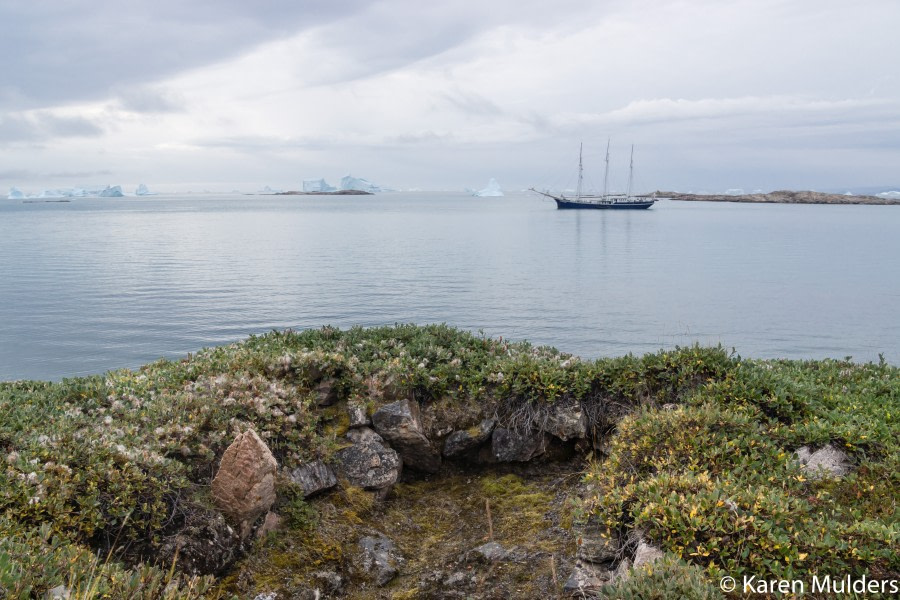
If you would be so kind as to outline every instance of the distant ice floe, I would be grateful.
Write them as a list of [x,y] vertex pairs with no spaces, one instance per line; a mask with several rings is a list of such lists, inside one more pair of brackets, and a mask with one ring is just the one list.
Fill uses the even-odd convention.
[[340,190],[352,190],[363,191],[372,193],[384,191],[381,187],[365,179],[354,177],[348,174],[341,179],[340,186]]
[[744,190],[741,188],[730,188],[732,189],[727,189],[725,192],[726,195],[738,196],[739,195],[744,195]]
[[30,198],[43,200],[50,199],[86,198],[95,197],[125,197],[121,187],[117,185],[115,186],[98,186],[79,188],[63,188],[45,189],[36,194],[26,194],[16,187],[11,187],[7,199],[26,199]]
[[274,189],[267,185],[263,188],[263,189],[258,192],[261,194],[275,194],[282,193],[282,190],[278,190]]
[[100,192],[99,197],[125,197],[121,187],[122,186],[108,186]]
[[155,193],[150,191],[147,185],[142,183],[138,185],[135,191],[135,196],[145,196],[156,195]]
[[491,178],[486,188],[476,191],[471,192],[473,196],[480,197],[502,197],[504,194],[498,182],[493,178]]
[[877,197],[886,198],[884,199],[900,200],[900,191],[891,190],[893,191],[887,191],[876,194]]
[[26,198],[25,194],[19,189],[15,187],[11,187],[7,198],[11,200],[22,199]]
[[305,192],[329,192],[336,191],[337,188],[328,184],[323,177],[319,179],[315,179],[303,180],[302,185],[302,190]]

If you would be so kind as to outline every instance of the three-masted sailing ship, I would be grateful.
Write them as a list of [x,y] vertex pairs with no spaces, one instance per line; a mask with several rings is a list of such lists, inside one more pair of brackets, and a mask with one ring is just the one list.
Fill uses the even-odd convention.
[[555,201],[558,209],[647,209],[655,203],[656,199],[650,196],[638,195],[632,195],[633,175],[633,145],[631,151],[628,188],[625,194],[609,194],[608,189],[609,158],[609,143],[608,141],[605,162],[604,186],[602,194],[583,194],[583,174],[582,145],[579,149],[578,180],[574,197],[568,197],[561,193],[557,195],[546,191],[540,191],[530,187],[531,190]]

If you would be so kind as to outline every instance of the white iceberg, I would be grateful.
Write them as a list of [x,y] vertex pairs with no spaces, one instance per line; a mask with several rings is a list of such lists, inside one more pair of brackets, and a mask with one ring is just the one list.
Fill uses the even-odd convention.
[[267,185],[258,193],[263,194],[277,194],[282,193],[282,191],[273,189],[269,186]]
[[16,187],[11,187],[7,198],[11,200],[24,199],[26,196],[21,190]]
[[143,196],[156,195],[155,193],[150,191],[147,185],[142,183],[138,185],[135,191],[135,196]]
[[730,188],[725,191],[725,194],[728,195],[735,196],[744,195],[744,189],[740,188]]
[[888,191],[875,194],[879,197],[887,199],[892,199],[896,200],[900,199],[900,191],[896,191],[892,190],[893,191]]
[[302,185],[302,190],[305,192],[329,192],[336,191],[337,188],[328,184],[323,178],[317,179],[303,180]]
[[340,188],[342,190],[352,190],[363,191],[373,193],[382,191],[382,188],[363,178],[355,178],[348,174],[341,179]]
[[122,191],[121,186],[108,186],[98,194],[101,197],[123,197],[124,195]]
[[498,182],[493,178],[491,178],[486,188],[477,191],[473,191],[471,195],[478,197],[502,197],[504,194]]

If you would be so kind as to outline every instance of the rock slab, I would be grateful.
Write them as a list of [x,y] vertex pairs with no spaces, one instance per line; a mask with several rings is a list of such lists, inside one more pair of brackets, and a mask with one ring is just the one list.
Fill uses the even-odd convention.
[[485,419],[477,427],[465,430],[460,430],[452,432],[446,439],[443,448],[443,454],[445,457],[452,458],[458,457],[479,447],[489,439],[497,422],[493,419]]
[[275,475],[278,463],[266,444],[252,429],[242,434],[239,434],[231,445],[225,451],[218,471],[212,482],[212,497],[216,507],[234,522],[240,524],[244,528],[270,509],[276,499],[275,488]]
[[337,484],[337,478],[332,469],[321,460],[317,460],[293,469],[290,473],[290,479],[301,487],[305,498],[309,497],[333,487]]
[[842,477],[848,474],[852,468],[852,464],[847,454],[831,445],[827,445],[813,453],[806,445],[795,452],[800,466],[811,478],[816,479],[835,477]]
[[493,459],[499,462],[526,462],[539,455],[544,453],[546,446],[545,436],[543,432],[537,431],[520,432],[515,430],[503,428],[496,428],[493,432],[491,442],[491,450]]

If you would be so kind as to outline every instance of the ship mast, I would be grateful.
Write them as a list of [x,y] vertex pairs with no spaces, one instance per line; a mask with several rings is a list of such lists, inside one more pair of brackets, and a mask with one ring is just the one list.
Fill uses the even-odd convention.
[[604,186],[603,193],[603,199],[607,201],[608,193],[608,183],[609,161],[609,152],[610,140],[608,139],[605,162]]
[[581,200],[582,192],[583,178],[583,174],[582,153],[583,143],[581,143],[579,149],[579,166],[578,179],[576,191],[576,200]]
[[630,198],[632,190],[633,184],[633,144],[631,147],[631,156],[629,174],[628,186],[626,194],[626,198]]

